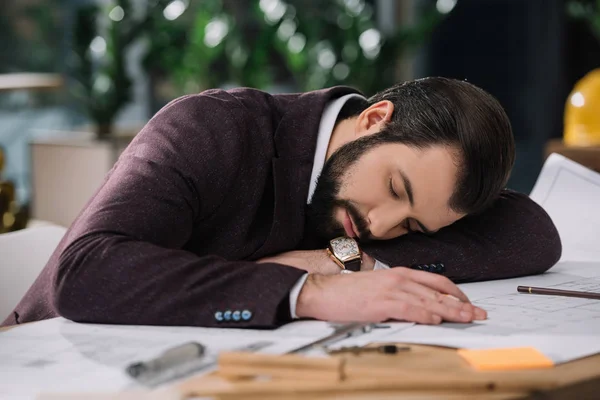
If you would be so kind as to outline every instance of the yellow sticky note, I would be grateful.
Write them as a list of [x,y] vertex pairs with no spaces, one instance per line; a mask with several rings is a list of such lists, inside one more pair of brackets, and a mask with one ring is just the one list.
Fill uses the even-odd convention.
[[458,350],[458,354],[462,357],[473,367],[478,370],[511,370],[535,368],[548,368],[554,365],[553,361],[533,347],[520,347],[518,348],[484,349],[480,350],[464,349]]

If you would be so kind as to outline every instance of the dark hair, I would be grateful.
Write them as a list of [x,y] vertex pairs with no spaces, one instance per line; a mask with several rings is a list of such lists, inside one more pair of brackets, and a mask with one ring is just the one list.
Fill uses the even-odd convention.
[[435,145],[445,145],[455,147],[458,151],[456,162],[458,167],[457,183],[449,205],[454,211],[469,214],[481,212],[493,202],[507,183],[515,158],[515,146],[509,119],[498,101],[485,91],[467,82],[439,77],[431,77],[402,83],[378,93],[366,101],[360,99],[347,102],[340,113],[338,120],[346,119],[358,115],[369,106],[384,100],[389,100],[395,105],[391,120],[381,132],[374,135],[369,146],[391,142],[402,143],[420,148],[425,148]]

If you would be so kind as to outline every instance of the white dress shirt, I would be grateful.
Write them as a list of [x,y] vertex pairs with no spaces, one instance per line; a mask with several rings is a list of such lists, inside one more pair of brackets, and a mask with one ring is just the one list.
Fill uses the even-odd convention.
[[[348,94],[332,101],[326,105],[320,122],[311,178],[307,200],[307,204],[310,204],[313,194],[315,190],[318,178],[321,173],[324,166],[327,151],[330,139],[338,116],[342,108],[347,101],[352,98],[365,98],[357,94]],[[297,318],[296,309],[297,301],[301,290],[308,276],[308,272],[299,279],[290,292],[289,303],[290,301],[290,311],[292,318]],[[387,269],[389,266],[377,260],[376,259],[374,269]]]

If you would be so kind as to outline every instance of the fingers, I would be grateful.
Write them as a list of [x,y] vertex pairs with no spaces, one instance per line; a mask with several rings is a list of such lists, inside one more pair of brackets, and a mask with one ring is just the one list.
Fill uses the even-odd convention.
[[[423,299],[407,292],[398,292],[395,297],[389,301],[390,308],[388,311],[392,318],[425,324],[438,324],[444,321],[462,323],[467,323],[471,322],[475,319],[480,319],[478,313],[481,312],[485,317],[485,310],[476,311],[476,308],[467,303],[460,303],[463,305],[458,308],[450,303],[440,303],[430,300]],[[457,303],[459,303],[455,300],[450,300]]]
[[402,290],[413,294],[425,300],[425,299],[440,303],[446,302],[448,300],[453,300],[447,303],[448,304],[456,308],[460,308],[464,304],[468,304],[470,303],[465,303],[450,295],[443,294],[436,290],[412,280],[408,279],[400,285]]
[[475,320],[486,320],[487,318],[487,311],[483,309],[478,307],[474,307],[475,315]]
[[444,321],[465,323],[472,322],[474,318],[474,312],[471,305],[467,303],[458,302],[443,295],[439,295],[439,300],[430,297],[428,298],[416,295],[411,291],[399,291],[393,295],[393,299],[400,303],[409,303],[411,309],[421,309],[425,311],[429,314],[438,316]]
[[[423,324],[440,324],[442,321],[442,317],[431,312],[421,306],[415,304],[409,300],[408,295],[406,298],[402,299],[389,300],[382,303],[382,307],[385,307],[384,313],[389,316],[387,319],[401,320]],[[399,297],[403,297],[404,293],[399,293]]]
[[[468,304],[472,309],[473,315],[474,315],[473,319],[478,320],[483,320],[487,319],[487,311],[470,303],[462,303],[464,304]],[[450,295],[446,295],[448,298],[460,303],[460,300]]]
[[472,306],[468,303],[461,302],[450,296],[446,295],[427,287],[413,281],[410,281],[402,286],[402,292],[409,293],[416,298],[415,302],[430,309],[447,320],[449,316],[453,319],[458,319],[461,311],[472,313]]
[[460,309],[461,316],[465,317],[465,313],[470,314],[470,318],[473,320],[483,320],[487,318],[487,312],[471,303],[466,303],[462,302],[457,298],[451,295],[439,294],[444,297],[444,303],[457,308]]
[[409,269],[405,269],[402,273],[406,274],[410,278],[416,282],[442,293],[454,296],[463,302],[470,303],[470,301],[466,295],[451,281],[446,277],[428,272]]
[[[430,273],[419,271],[413,271],[419,273],[413,274],[405,274],[397,280],[397,290],[390,292],[391,298],[400,302],[409,302],[415,308],[421,308],[427,311],[431,315],[435,315],[441,317],[444,321],[460,322],[464,323],[487,318],[487,313],[483,310],[475,306],[468,302],[461,301],[455,294],[461,294],[463,298],[467,297],[456,286],[446,278],[441,276],[436,276]],[[449,292],[453,294],[444,294]]]

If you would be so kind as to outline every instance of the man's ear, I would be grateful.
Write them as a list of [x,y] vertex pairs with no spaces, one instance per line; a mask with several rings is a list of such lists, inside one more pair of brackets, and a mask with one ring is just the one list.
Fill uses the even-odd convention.
[[387,100],[383,100],[372,105],[363,111],[357,118],[355,127],[355,131],[357,138],[379,132],[391,119],[394,109],[394,104]]

